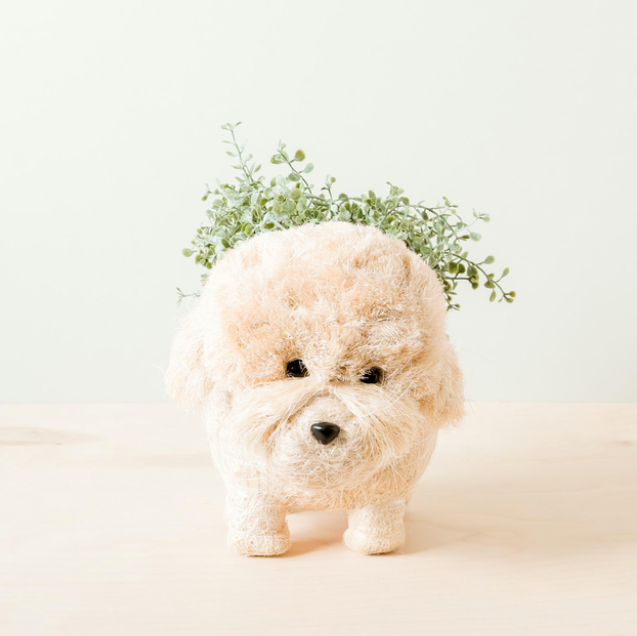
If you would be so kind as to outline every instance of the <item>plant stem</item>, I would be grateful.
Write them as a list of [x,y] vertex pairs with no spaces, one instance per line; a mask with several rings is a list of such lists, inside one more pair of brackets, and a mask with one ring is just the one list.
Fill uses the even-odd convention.
[[255,182],[251,174],[248,170],[242,156],[242,151],[237,141],[235,136],[234,129],[230,129],[231,134],[233,143],[237,151],[239,160],[243,171],[246,177],[249,181],[252,186]]
[[474,267],[484,275],[486,280],[490,280],[498,288],[501,293],[503,297],[507,295],[506,293],[500,285],[499,282],[494,280],[495,279],[490,279],[488,275],[482,267],[476,263],[466,258],[459,255],[455,255],[455,257],[464,261]]
[[290,160],[285,161],[287,164],[294,173],[298,175],[301,181],[305,184],[305,188],[307,191],[309,195],[313,196],[311,188],[309,184],[302,174],[297,170],[295,169]]

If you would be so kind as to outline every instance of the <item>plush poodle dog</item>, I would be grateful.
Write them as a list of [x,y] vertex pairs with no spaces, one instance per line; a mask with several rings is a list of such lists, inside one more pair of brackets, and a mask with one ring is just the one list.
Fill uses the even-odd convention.
[[212,269],[195,309],[184,319],[174,343],[166,379],[170,396],[204,415],[215,463],[227,486],[228,543],[248,555],[278,555],[290,548],[286,513],[300,510],[345,509],[350,524],[343,538],[349,548],[367,554],[390,552],[403,543],[405,504],[411,490],[429,462],[440,426],[458,420],[463,414],[462,376],[445,330],[446,305],[439,280],[433,270],[401,241],[371,227],[338,222],[329,222],[259,235],[228,252]]

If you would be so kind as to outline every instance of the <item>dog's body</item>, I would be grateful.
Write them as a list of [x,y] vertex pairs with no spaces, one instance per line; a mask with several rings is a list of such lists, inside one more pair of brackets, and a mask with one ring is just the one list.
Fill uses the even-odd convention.
[[247,554],[271,555],[283,553],[290,545],[285,513],[301,509],[346,509],[350,515],[345,541],[350,548],[369,554],[394,550],[404,539],[403,517],[406,498],[430,460],[439,427],[460,418],[463,411],[462,380],[454,352],[445,333],[446,306],[437,275],[402,242],[367,226],[330,222],[260,235],[229,252],[212,270],[195,310],[186,317],[174,344],[167,379],[169,394],[205,416],[214,460],[228,487],[229,543]]

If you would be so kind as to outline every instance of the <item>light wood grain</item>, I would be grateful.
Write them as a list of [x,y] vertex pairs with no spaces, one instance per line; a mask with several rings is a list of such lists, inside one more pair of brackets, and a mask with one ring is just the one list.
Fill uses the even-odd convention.
[[392,555],[368,557],[350,552],[339,542],[346,523],[341,513],[301,513],[290,518],[294,546],[286,556],[272,559],[239,557],[225,547],[222,486],[212,468],[202,427],[173,405],[41,405],[0,407],[0,630],[1,636],[196,636],[248,634],[394,634],[637,635],[637,404],[478,404],[462,426],[442,434],[434,459],[411,501],[407,517],[408,542],[403,549]]

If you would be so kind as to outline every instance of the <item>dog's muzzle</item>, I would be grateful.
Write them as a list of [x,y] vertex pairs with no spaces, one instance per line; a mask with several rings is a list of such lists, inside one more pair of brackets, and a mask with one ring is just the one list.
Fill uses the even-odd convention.
[[323,445],[327,445],[334,441],[339,434],[340,428],[338,425],[327,422],[319,422],[311,426],[312,435]]

